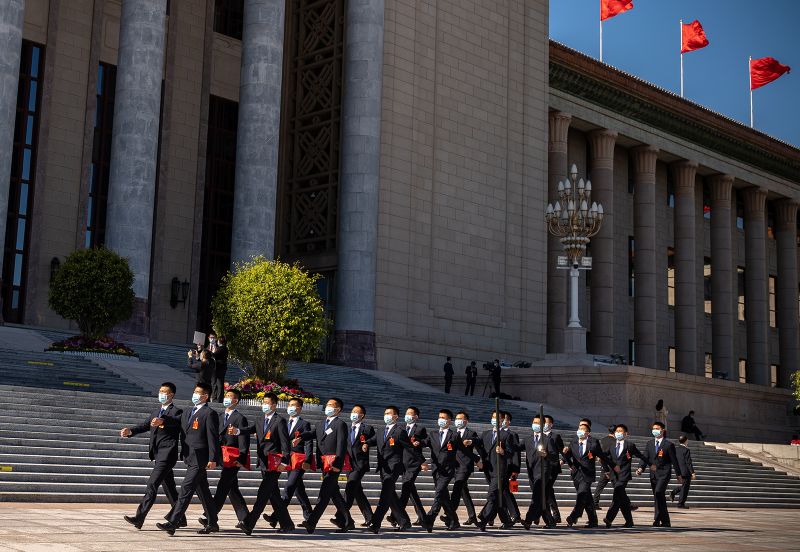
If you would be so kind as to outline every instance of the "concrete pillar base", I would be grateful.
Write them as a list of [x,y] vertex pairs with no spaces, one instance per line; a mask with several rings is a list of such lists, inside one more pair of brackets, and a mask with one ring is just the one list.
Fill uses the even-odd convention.
[[586,328],[572,328],[568,327],[564,329],[564,352],[568,354],[586,354],[586,335],[587,331]]
[[351,367],[370,369],[374,370],[377,369],[376,359],[375,336],[374,332],[349,330],[336,330],[334,333],[335,349],[335,363]]
[[149,336],[150,324],[148,303],[146,299],[136,297],[134,301],[133,311],[131,317],[126,321],[115,326],[110,333],[111,337],[119,341],[126,342],[149,342]]

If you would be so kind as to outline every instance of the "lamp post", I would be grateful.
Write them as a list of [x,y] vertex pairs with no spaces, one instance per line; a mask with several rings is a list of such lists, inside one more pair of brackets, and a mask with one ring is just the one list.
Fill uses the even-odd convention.
[[566,256],[559,256],[557,269],[570,270],[570,310],[565,351],[569,353],[585,353],[585,329],[581,325],[578,312],[578,284],[579,270],[591,270],[591,257],[584,256],[591,237],[599,232],[604,214],[602,205],[592,201],[591,194],[591,184],[589,180],[578,179],[577,165],[572,164],[568,180],[558,183],[558,199],[554,204],[548,204],[545,218],[549,232],[559,238]]

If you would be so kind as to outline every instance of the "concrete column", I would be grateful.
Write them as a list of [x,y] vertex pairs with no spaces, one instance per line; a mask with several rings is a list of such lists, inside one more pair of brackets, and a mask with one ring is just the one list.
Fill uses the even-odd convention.
[[614,242],[615,238],[614,217],[614,190],[613,173],[614,151],[617,133],[609,130],[602,129],[593,131],[588,134],[592,189],[593,200],[602,204],[605,215],[600,232],[591,239],[591,253],[593,265],[591,281],[591,321],[590,352],[597,354],[610,354],[619,351],[614,351],[614,329],[615,325],[614,314],[615,291],[614,272]]
[[282,82],[285,0],[247,0],[244,4],[235,179],[234,208],[232,226],[231,263],[248,260],[255,255],[262,255],[269,259],[273,259],[276,218],[277,180]]
[[634,306],[634,335],[636,350],[637,364],[649,368],[657,368],[657,262],[655,174],[658,149],[647,145],[634,148],[630,151],[634,169],[634,230],[635,248],[634,265],[635,283]]
[[[567,325],[567,271],[556,269],[557,257],[564,253],[558,237],[548,235],[547,312],[547,352],[552,353],[564,353],[564,332]],[[554,203],[558,197],[558,182],[568,179],[568,132],[572,115],[552,110],[549,114],[548,169],[548,202]]]
[[[24,18],[24,0],[6,0],[0,3],[0,192],[0,243],[5,243],[5,236],[9,186],[13,149],[13,138],[15,126],[21,47]],[[0,254],[0,275],[2,272],[3,256]]]
[[709,182],[711,190],[711,271],[712,299],[712,365],[714,371],[727,372],[730,379],[738,379],[738,365],[734,352],[734,341],[737,312],[735,308],[736,298],[735,277],[732,244],[732,187],[734,179],[732,175],[721,174],[710,177]]
[[799,205],[795,202],[787,199],[776,202],[776,222],[777,260],[778,268],[776,298],[777,320],[779,335],[780,367],[778,375],[778,386],[787,388],[791,386],[791,374],[800,367],[800,333],[797,304],[798,296],[797,214]]
[[676,280],[675,285],[675,319],[676,367],[677,371],[691,374],[702,375],[704,368],[697,363],[697,245],[696,227],[697,209],[695,194],[695,179],[697,164],[691,161],[683,160],[671,164],[675,185],[674,231]]
[[770,384],[768,336],[768,293],[767,270],[765,205],[767,192],[757,187],[751,187],[744,190],[745,214],[745,255],[746,259],[745,276],[745,312],[747,332],[747,382],[766,386]]
[[380,167],[380,136],[384,27],[384,0],[348,0],[346,11],[346,35],[344,55],[341,146],[341,164],[338,219],[339,223],[337,246],[338,253],[335,340],[337,361],[347,365],[368,368],[376,368],[375,343],[375,312],[378,202]]
[[111,155],[111,162],[107,211],[106,246],[128,259],[135,277],[134,288],[137,305],[132,326],[128,329],[133,333],[146,333],[145,316],[149,285],[159,126],[165,43],[166,2],[162,0],[125,0],[122,4]]

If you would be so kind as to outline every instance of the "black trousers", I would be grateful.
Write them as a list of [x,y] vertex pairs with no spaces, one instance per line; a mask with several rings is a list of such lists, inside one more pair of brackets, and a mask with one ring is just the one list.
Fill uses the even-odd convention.
[[468,481],[471,474],[461,472],[463,473],[457,473],[454,480],[451,495],[451,503],[454,510],[458,510],[462,498],[469,518],[476,518],[476,512],[468,487]]
[[582,516],[585,510],[590,524],[597,524],[597,517],[591,492],[591,482],[582,480],[572,480],[577,492],[575,508],[567,518],[574,522]]
[[476,378],[467,378],[466,388],[465,391],[464,395],[474,395],[476,382]]
[[[542,487],[543,481],[540,479],[533,479],[529,478],[529,483],[532,495],[530,505],[525,517],[525,521],[529,523],[534,520],[538,520],[539,518],[543,518],[546,525],[551,525],[555,522],[546,505],[542,500]],[[547,486],[546,481],[543,485]]]
[[689,491],[691,484],[691,475],[683,477],[683,482],[680,487],[676,488],[676,496],[678,497],[680,505],[685,505],[686,501],[688,497]]
[[633,521],[631,510],[631,503],[626,491],[627,482],[623,484],[617,484],[614,488],[612,503],[607,512],[604,520],[608,523],[613,522],[618,512],[621,511],[626,522],[632,525]]
[[347,508],[345,501],[341,494],[338,484],[338,479],[340,472],[330,471],[324,475],[320,488],[317,502],[308,519],[309,524],[315,526],[318,522],[328,505],[332,501],[337,510],[337,515],[340,519],[344,518],[347,524],[351,523],[352,519]]
[[289,471],[286,484],[282,498],[286,506],[288,507],[293,496],[297,498],[303,512],[304,519],[308,520],[312,510],[311,504],[304,485],[303,477],[305,472],[301,469]]
[[212,381],[212,393],[211,402],[222,403],[224,398],[225,390],[224,386],[225,374],[225,370],[220,372],[216,372]]
[[654,497],[654,521],[659,522],[664,525],[670,525],[670,519],[667,507],[666,496],[666,485],[665,485],[654,477],[651,477],[651,486]]
[[379,527],[386,513],[391,510],[392,515],[396,521],[401,527],[410,524],[410,520],[402,507],[396,492],[396,482],[403,474],[402,466],[399,465],[398,468],[390,472],[381,471],[381,490],[378,505],[372,515],[372,525]]
[[600,499],[603,489],[609,484],[610,480],[607,476],[608,472],[602,471],[601,474],[600,480],[596,482],[595,491],[594,489],[593,498],[595,506],[596,508],[599,504]]
[[451,388],[453,379],[453,375],[448,375],[450,376],[445,376],[445,393],[450,393]]
[[420,469],[419,468],[412,470],[407,470],[403,475],[403,479],[400,498],[400,507],[405,511],[410,498],[413,502],[415,511],[419,519],[423,519],[426,514],[417,490],[415,484],[416,479],[419,475]]
[[498,507],[499,494],[496,483],[494,487],[490,487],[485,504],[479,515],[479,519],[485,522],[492,520],[495,516],[499,516],[501,523],[510,523],[510,519],[504,505],[503,509]]
[[246,518],[249,513],[247,506],[238,485],[238,473],[241,468],[235,467],[231,467],[222,469],[213,500],[217,514],[221,510],[227,497],[235,511],[237,518],[240,522]]
[[559,473],[552,473],[548,479],[546,485],[547,507],[555,521],[560,521],[560,514],[554,490],[555,483],[558,477]]
[[186,460],[186,470],[178,499],[167,516],[167,521],[176,526],[183,519],[193,496],[197,492],[207,517],[209,525],[216,525],[218,521],[217,511],[211,495],[206,471],[207,459],[207,453],[198,455],[192,450]]
[[172,508],[177,501],[178,495],[173,472],[175,461],[156,461],[147,483],[146,490],[141,502],[137,509],[135,517],[140,520],[144,520],[155,502],[157,495],[159,486],[161,486]]
[[262,469],[262,480],[259,486],[256,500],[250,513],[243,522],[249,527],[253,529],[269,501],[275,510],[273,515],[277,515],[281,528],[290,529],[294,526],[284,502],[280,495],[278,483],[280,472],[274,471],[267,471]]
[[362,479],[366,472],[365,470],[353,470],[348,475],[348,480],[345,489],[345,501],[348,512],[352,507],[355,501],[366,523],[371,523],[373,512],[368,500],[363,490]]
[[453,505],[451,496],[448,489],[449,485],[455,475],[451,473],[440,473],[440,469],[433,472],[435,488],[435,495],[429,515],[432,524],[435,518],[440,509],[443,509],[449,525],[458,524],[458,518],[457,513]]

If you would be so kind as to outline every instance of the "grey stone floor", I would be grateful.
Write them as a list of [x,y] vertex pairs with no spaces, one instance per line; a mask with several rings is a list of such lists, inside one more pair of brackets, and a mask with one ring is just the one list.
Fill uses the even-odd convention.
[[[236,519],[228,505],[221,514],[221,533],[209,536],[196,535],[196,519],[201,512],[199,505],[193,503],[189,510],[190,527],[181,530],[172,538],[154,527],[169,508],[158,504],[151,512],[143,529],[138,531],[123,521],[122,515],[134,513],[135,506],[126,504],[42,504],[0,503],[0,550],[57,552],[126,550],[139,551],[186,550],[202,548],[209,550],[259,550],[274,546],[284,550],[309,550],[314,548],[366,550],[384,548],[395,550],[422,550],[434,548],[438,551],[509,549],[514,550],[546,549],[555,550],[654,550],[658,549],[705,550],[800,550],[800,514],[797,510],[735,509],[710,509],[678,510],[672,512],[672,529],[651,528],[652,509],[642,508],[633,515],[638,526],[632,529],[596,529],[592,530],[560,528],[548,531],[515,529],[510,531],[490,530],[483,535],[472,528],[455,532],[435,531],[430,535],[416,528],[413,532],[398,534],[387,531],[377,536],[360,530],[343,535],[335,534],[328,520],[334,511],[330,508],[313,536],[300,529],[288,536],[277,535],[265,522],[260,523],[250,538],[233,528]],[[292,508],[293,519],[301,519],[299,509]]]

